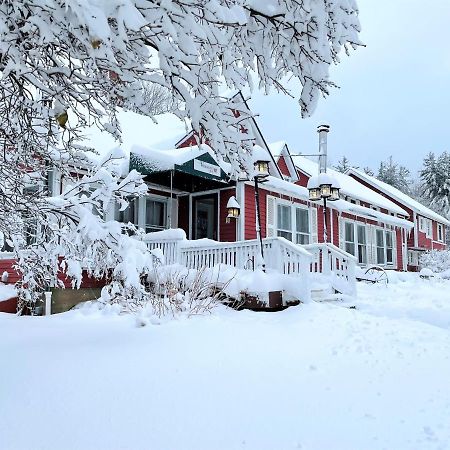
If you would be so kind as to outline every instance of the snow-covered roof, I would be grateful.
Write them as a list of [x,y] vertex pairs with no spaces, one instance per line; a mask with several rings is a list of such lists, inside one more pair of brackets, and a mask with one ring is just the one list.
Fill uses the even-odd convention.
[[[350,197],[390,211],[408,217],[408,214],[405,210],[386,198],[371,189],[364,186],[356,180],[348,175],[344,174],[332,169],[327,169],[327,172],[339,183],[342,194]],[[292,158],[296,167],[310,176],[316,176],[318,173],[318,164],[315,162],[303,156],[294,155]]]
[[181,165],[202,155],[208,154],[213,158],[226,174],[231,173],[231,166],[229,163],[222,161],[218,161],[218,159],[211,148],[206,143],[194,146],[165,150],[161,150],[134,145],[130,149],[134,155],[139,155],[141,165],[145,165],[149,171],[154,172],[172,170],[177,165]]
[[272,154],[276,159],[280,157],[286,145],[286,142],[284,141],[276,141],[278,142],[270,143],[269,146],[270,150]]
[[[342,212],[344,212],[391,225],[403,227],[409,229],[415,225],[408,220],[380,212],[364,206],[354,204],[342,199],[340,200],[334,201],[328,206]],[[279,193],[289,196],[304,200],[309,200],[309,196],[308,189],[285,180],[269,176],[264,184],[264,189],[274,190]]]
[[428,208],[409,196],[394,187],[375,178],[357,169],[352,168],[346,172],[350,174],[354,174],[368,183],[384,192],[391,197],[417,213],[424,216],[435,220],[446,225],[450,225],[450,221]]

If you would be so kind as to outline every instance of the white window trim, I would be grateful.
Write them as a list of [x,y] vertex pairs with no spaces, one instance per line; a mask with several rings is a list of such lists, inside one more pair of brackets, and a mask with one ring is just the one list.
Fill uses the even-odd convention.
[[419,231],[427,235],[426,236],[426,237],[432,239],[433,235],[433,225],[432,220],[422,216],[419,216],[418,221],[419,219]]
[[[444,242],[444,225],[439,223],[437,225],[437,242]],[[441,229],[441,233],[440,231]],[[441,238],[440,236],[441,234]]]
[[[275,205],[275,217],[274,232],[275,236],[278,236],[278,231],[282,231],[286,232],[291,233],[292,237],[292,242],[295,243],[297,242],[297,234],[296,213],[296,209],[302,209],[308,211],[308,224],[309,232],[307,233],[309,237],[309,243],[313,242],[312,241],[312,229],[313,225],[312,220],[312,215],[310,207],[301,203],[291,202],[287,200],[276,198]],[[290,208],[291,220],[291,230],[280,229],[278,222],[278,205],[282,206],[286,206]],[[298,233],[301,234],[306,235],[306,233]]]
[[[355,255],[357,261],[359,261],[359,253],[358,230],[358,226],[364,227],[365,237],[366,258],[366,262],[358,263],[363,266],[367,265],[369,260],[369,241],[368,237],[367,228],[364,223],[356,221],[348,220],[344,220],[343,231],[343,235],[344,249],[346,252],[346,244],[351,242],[354,246],[355,250]],[[346,240],[346,223],[351,224],[353,228],[354,242]]]

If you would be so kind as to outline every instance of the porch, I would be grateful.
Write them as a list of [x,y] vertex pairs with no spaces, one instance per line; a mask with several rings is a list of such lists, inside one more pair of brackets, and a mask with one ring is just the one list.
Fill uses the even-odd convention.
[[[178,264],[188,269],[200,270],[216,268],[221,265],[221,270],[233,268],[237,276],[245,273],[262,271],[273,280],[279,280],[282,276],[292,288],[283,297],[283,307],[295,296],[297,301],[305,301],[314,300],[323,301],[336,298],[336,294],[354,296],[356,292],[356,284],[355,271],[357,263],[356,258],[330,243],[322,243],[302,245],[295,244],[282,237],[270,237],[262,240],[264,258],[262,260],[260,242],[256,239],[233,242],[220,242],[209,239],[188,240],[183,230],[169,230],[161,232],[146,234],[143,238],[149,250],[159,249],[164,256],[164,265]],[[262,289],[258,292],[253,292],[251,287],[249,293],[255,293],[268,300],[269,291]]]

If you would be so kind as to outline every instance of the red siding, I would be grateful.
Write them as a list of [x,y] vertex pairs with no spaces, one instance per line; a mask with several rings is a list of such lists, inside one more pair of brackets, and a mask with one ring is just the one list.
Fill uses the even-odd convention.
[[17,298],[13,298],[5,301],[0,301],[0,312],[5,313],[16,313],[17,311]]
[[282,174],[286,176],[291,176],[290,172],[285,160],[284,156],[281,156],[278,160],[277,164]]
[[191,146],[195,146],[198,144],[196,136],[194,133],[190,133],[177,143],[177,148],[182,148]]
[[237,234],[236,231],[237,224],[235,219],[230,219],[230,223],[226,223],[227,214],[227,210],[226,206],[229,198],[236,195],[235,189],[230,189],[228,190],[220,191],[219,204],[220,213],[219,214],[219,219],[220,223],[219,227],[220,231],[219,236],[219,241],[230,242],[236,241]]
[[[408,248],[415,247],[415,233],[417,229],[418,235],[418,246],[428,249],[436,248],[437,249],[444,249],[446,248],[445,244],[439,243],[432,243],[431,239],[427,238],[425,234],[418,231],[419,230],[418,223],[418,216],[416,219],[415,228],[411,230],[408,234],[407,240],[407,244]],[[409,214],[408,221],[414,222],[413,210],[408,207],[397,200],[393,198],[384,192],[374,187],[357,176],[353,174],[351,174],[352,177],[365,186],[383,196],[402,208]],[[433,220],[433,236],[434,234],[435,226],[436,222]]]
[[0,259],[0,277],[5,271],[8,273],[8,277],[7,284],[13,284],[17,282],[21,277],[19,273],[15,270],[13,268],[14,263],[15,265],[15,260],[13,259]]
[[335,245],[339,247],[340,246],[339,237],[339,218],[338,213],[336,210],[332,210],[333,212],[333,233],[332,240],[331,242]]
[[307,184],[310,177],[306,174],[303,172],[299,170],[297,170],[297,174],[299,179],[295,184],[305,187],[307,187]]

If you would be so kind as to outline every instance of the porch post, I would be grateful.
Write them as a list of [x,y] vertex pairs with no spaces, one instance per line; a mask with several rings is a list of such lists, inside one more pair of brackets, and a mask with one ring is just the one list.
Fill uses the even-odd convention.
[[236,199],[239,204],[241,208],[239,217],[237,220],[236,241],[241,241],[245,240],[245,232],[244,234],[245,226],[245,183],[242,181],[237,181],[236,186]]
[[255,185],[255,190],[256,212],[256,226],[257,236],[259,239],[260,250],[262,261],[262,268],[265,272],[264,256],[263,243],[262,239],[261,226],[261,216],[260,212],[259,193],[259,185],[258,181],[259,181],[257,176],[254,177]]

